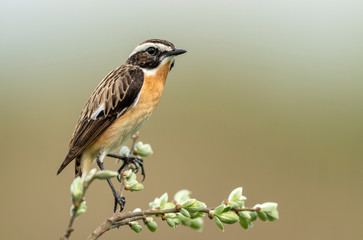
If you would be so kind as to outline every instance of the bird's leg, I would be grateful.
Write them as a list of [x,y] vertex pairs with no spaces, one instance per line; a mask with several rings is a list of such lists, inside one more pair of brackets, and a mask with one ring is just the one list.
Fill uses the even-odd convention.
[[107,156],[118,159],[123,160],[123,164],[122,165],[118,170],[118,171],[120,175],[122,171],[127,165],[132,164],[134,164],[136,168],[136,173],[141,167],[141,173],[143,177],[143,181],[144,180],[146,175],[145,176],[145,171],[143,163],[143,159],[136,157],[124,156],[113,154],[107,154]]
[[[125,198],[120,196],[115,189],[113,185],[113,184],[110,179],[107,179],[107,181],[111,189],[115,199],[114,208],[114,212],[116,212],[117,208],[117,204],[121,205],[120,206],[120,213],[123,210],[126,202]],[[105,170],[104,168],[103,161],[102,163],[98,157],[97,159],[97,163],[99,167],[101,170]]]

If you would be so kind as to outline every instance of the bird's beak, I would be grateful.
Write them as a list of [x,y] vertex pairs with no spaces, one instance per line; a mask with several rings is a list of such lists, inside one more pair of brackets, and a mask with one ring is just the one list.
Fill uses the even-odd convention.
[[187,52],[186,50],[180,49],[175,49],[166,53],[167,56],[175,56],[183,54]]

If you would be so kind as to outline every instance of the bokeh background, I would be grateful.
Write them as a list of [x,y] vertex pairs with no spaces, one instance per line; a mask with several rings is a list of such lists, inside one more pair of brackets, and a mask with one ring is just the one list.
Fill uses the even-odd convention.
[[[127,195],[127,210],[148,207],[148,202],[167,191],[171,198],[178,189],[189,188],[195,197],[212,206],[218,205],[234,187],[243,186],[248,206],[268,201],[278,202],[281,220],[270,223],[256,222],[255,227],[245,232],[239,225],[226,226],[224,234],[207,218],[202,234],[181,226],[174,230],[159,221],[159,229],[155,234],[145,230],[137,236],[126,227],[108,232],[102,239],[314,239],[362,239],[363,127],[363,5],[361,1],[347,0],[281,0],[137,1],[18,1],[3,0],[0,4],[0,107],[1,111],[0,224],[2,239],[59,239],[68,224],[70,203],[69,188],[73,178],[73,166],[69,167],[59,176],[55,174],[67,151],[67,146],[82,107],[97,84],[108,72],[122,64],[135,46],[146,39],[159,38],[171,40],[177,47],[187,49],[188,53],[178,58],[175,67],[169,76],[164,94],[158,107],[142,131],[140,140],[151,143],[155,153],[145,162],[147,173],[144,191]],[[92,230],[112,214],[113,199],[106,182],[96,182],[87,194],[88,211],[78,219],[71,239],[85,239]],[[106,166],[111,169],[117,168],[113,160],[106,160]]]

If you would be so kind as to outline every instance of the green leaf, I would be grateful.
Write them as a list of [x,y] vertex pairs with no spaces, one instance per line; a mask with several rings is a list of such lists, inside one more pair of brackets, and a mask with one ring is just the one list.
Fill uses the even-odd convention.
[[144,189],[144,188],[143,184],[139,183],[136,184],[131,186],[130,187],[130,191],[132,192],[136,191],[140,191]]
[[228,202],[228,206],[232,208],[237,208],[235,209],[240,208],[241,204],[240,204],[236,202],[230,201]]
[[178,219],[179,218],[181,222],[181,224],[185,225],[186,226],[190,226],[191,224],[192,219],[191,221],[191,219],[186,217],[179,213],[177,215]]
[[142,142],[138,142],[135,146],[135,148],[137,152],[138,155],[142,157],[146,157],[151,155],[152,153],[153,155],[153,151],[150,145],[151,144],[143,144]]
[[87,208],[86,203],[86,201],[82,201],[80,205],[77,210],[76,215],[77,216],[81,215],[81,214],[86,212]]
[[236,223],[239,219],[239,218],[236,213],[230,212],[224,212],[219,215],[218,214],[218,219],[219,217],[220,221],[226,224],[232,224]]
[[258,207],[262,209],[260,210],[265,212],[268,211],[276,210],[278,205],[277,203],[271,202],[266,202],[266,203],[254,205],[256,206],[254,207]]
[[251,218],[250,211],[241,211],[238,213],[240,218],[245,218],[243,219],[250,220]]
[[241,187],[234,189],[230,194],[228,198],[228,205],[232,207],[233,208],[242,208],[244,206],[244,202],[246,199],[246,197],[242,196],[242,187]]
[[242,227],[247,230],[249,226],[249,221],[245,219],[242,218],[241,217],[239,222]]
[[160,197],[160,208],[163,208],[167,202],[168,200],[168,195],[169,194],[165,193]]
[[118,172],[116,171],[107,170],[104,170],[100,171],[95,174],[95,178],[100,179],[107,179],[118,176]]
[[124,171],[125,177],[127,179],[129,179],[131,175],[132,173],[133,175],[133,173],[132,169],[128,169],[130,170]]
[[125,186],[127,186],[131,188],[132,187],[138,184],[138,181],[136,180],[129,180],[131,181],[126,181]]
[[130,170],[127,170],[123,172],[117,176],[118,181],[121,182],[122,180],[122,178],[123,174],[124,174],[126,181],[131,181],[136,180],[136,175],[133,171],[133,169],[128,169]]
[[156,208],[160,206],[160,199],[159,198],[155,198],[154,201],[149,203],[149,207],[152,208]]
[[188,207],[193,204],[196,200],[197,199],[189,199],[185,201],[181,204],[182,208]]
[[205,215],[205,213],[201,212],[196,212],[194,213],[190,213],[190,214],[191,217],[189,218],[193,219],[201,217],[204,217]]
[[[86,212],[87,207],[86,205],[86,201],[82,201],[79,206],[77,210],[76,215],[77,217],[83,213]],[[70,214],[72,217],[75,207],[73,204],[70,209]]]
[[191,228],[196,230],[201,231],[203,227],[203,218],[198,218],[191,220],[190,226]]
[[165,202],[164,209],[172,208],[175,208],[175,204],[170,202],[167,202],[166,204]]
[[247,230],[249,228],[253,226],[253,223],[249,220],[251,219],[245,219],[247,218],[240,217],[239,220],[240,225],[245,229]]
[[176,228],[176,225],[174,221],[172,220],[174,219],[168,218],[167,217],[166,221],[168,225],[172,228]]
[[181,190],[177,192],[174,196],[174,200],[178,203],[182,203],[191,198],[190,197],[191,192],[188,190],[184,190],[186,189],[182,190]]
[[228,201],[236,201],[240,200],[240,198],[242,195],[242,187],[241,187],[234,189],[230,194],[228,198]]
[[82,178],[78,176],[78,177],[74,179],[71,185],[70,190],[72,198],[72,200],[74,204],[78,204],[81,200],[83,195],[83,183],[81,179]]
[[266,212],[265,213],[267,217],[267,218],[269,221],[273,221],[279,219],[279,215],[277,209],[276,209]]
[[266,221],[267,219],[267,217],[265,213],[261,211],[257,211],[257,215],[262,221]]
[[180,212],[181,214],[188,218],[192,217],[190,215],[190,214],[186,209],[182,208],[181,207]]
[[256,220],[257,218],[257,213],[253,211],[249,213],[251,217],[251,220],[250,221],[252,222]]
[[260,211],[257,212],[257,214],[261,220],[265,219],[264,222],[267,218],[267,220],[272,221],[276,220],[280,217],[279,216],[277,209],[278,204],[273,202],[266,202],[266,203],[254,205],[256,206],[253,208],[260,208]]
[[133,171],[134,170],[130,169],[126,171],[125,172],[125,177],[127,181],[132,181],[136,180],[137,176],[136,175]]
[[224,227],[220,219],[216,216],[214,218],[215,222],[218,227],[219,228],[223,231],[224,231]]
[[181,220],[177,217],[173,218],[173,220],[177,226],[178,225],[181,224]]
[[138,222],[134,221],[129,223],[130,227],[134,232],[139,233],[142,231],[142,226],[139,225]]
[[222,213],[225,207],[225,206],[226,205],[222,204],[220,205],[213,210],[213,214],[215,215],[218,215]]
[[85,179],[85,181],[87,184],[92,180],[96,173],[97,169],[95,168],[94,168],[90,170]]
[[164,215],[168,218],[175,218],[176,216],[176,214],[174,213],[167,213]]
[[169,194],[165,193],[159,198],[155,198],[154,201],[149,203],[149,206],[152,208],[156,208],[160,207],[161,208],[165,207],[166,204],[168,199],[168,195]]
[[154,222],[152,218],[148,217],[147,219],[147,223],[145,223],[147,227],[151,232],[155,232],[157,230],[158,226],[156,222],[155,221]]
[[205,203],[197,201],[194,201],[193,203],[188,206],[185,207],[181,206],[184,208],[190,213],[193,213],[201,211],[201,210],[206,208],[207,207]]
[[233,207],[229,206],[227,206],[223,209],[222,213],[230,211],[230,209]]

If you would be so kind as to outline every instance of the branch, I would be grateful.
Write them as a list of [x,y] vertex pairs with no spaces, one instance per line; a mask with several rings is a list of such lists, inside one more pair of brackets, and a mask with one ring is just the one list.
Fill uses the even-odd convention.
[[[180,204],[173,208],[163,209],[151,209],[142,211],[132,212],[123,213],[117,212],[94,230],[94,231],[88,238],[88,240],[94,240],[98,239],[101,235],[110,230],[115,228],[119,228],[120,226],[129,225],[130,222],[143,219],[146,219],[146,216],[155,216],[159,215],[163,216],[169,213],[179,213],[182,208]],[[257,212],[261,210],[261,208],[257,207],[255,208],[242,208],[230,209],[236,212],[244,211],[248,211]],[[198,211],[199,212],[206,213],[210,214],[216,208],[204,208]],[[165,217],[161,219],[166,220]],[[213,215],[211,218],[213,219]]]
[[76,217],[80,215],[86,211],[86,206],[85,195],[91,183],[96,179],[107,179],[118,176],[118,172],[105,170],[99,171],[92,169],[83,180],[79,176],[75,178],[71,185],[71,192],[73,205],[71,207],[71,217],[68,226],[64,235],[59,239],[64,240],[68,240],[73,230],[74,221]]
[[[222,204],[214,208],[208,208],[206,204],[190,197],[191,192],[187,190],[182,190],[176,193],[173,200],[168,202],[168,194],[166,193],[160,197],[149,203],[150,209],[146,210],[136,209],[132,211],[122,213],[120,207],[117,208],[115,213],[93,231],[87,239],[92,240],[97,239],[109,230],[122,226],[127,225],[138,234],[142,229],[139,220],[143,222],[151,232],[155,232],[158,226],[151,216],[159,217],[174,229],[178,225],[184,225],[200,231],[203,226],[203,217],[207,215],[211,219],[213,219],[218,227],[224,231],[224,224],[233,224],[238,222],[245,230],[253,226],[253,222],[259,218],[263,221],[267,220],[272,221],[278,219],[277,203],[270,202],[258,204],[251,208],[245,207],[245,201],[247,198],[242,195],[242,186],[233,190]],[[97,172],[97,169],[92,169],[83,180],[79,176],[74,180],[71,186],[71,192],[73,204],[71,210],[71,218],[66,232],[60,240],[68,240],[73,230],[73,226],[75,218],[86,211],[85,193],[94,179],[106,179],[117,176],[120,183],[120,189],[117,193],[122,197],[126,191],[139,191],[144,188],[142,184],[137,181],[137,172],[139,161],[134,164],[127,164],[121,173],[105,170]],[[153,153],[150,145],[139,142],[136,145],[137,134],[133,139],[131,150],[126,147],[121,148],[120,153],[121,156],[128,156],[133,155],[137,157],[147,157]]]
[[[73,196],[73,204],[71,217],[67,228],[65,234],[59,239],[62,240],[68,240],[70,236],[74,229],[73,228],[73,223],[77,216],[77,214],[83,205],[84,207],[86,206],[81,203],[85,203],[85,200],[83,196],[84,196],[91,183],[94,179],[95,178],[91,178],[88,183],[81,185],[84,185],[82,191],[82,196],[80,200],[78,201],[75,200]],[[72,183],[71,190],[72,192],[72,187],[76,180]],[[79,212],[78,216],[80,214]],[[84,210],[85,212],[85,209]]]

